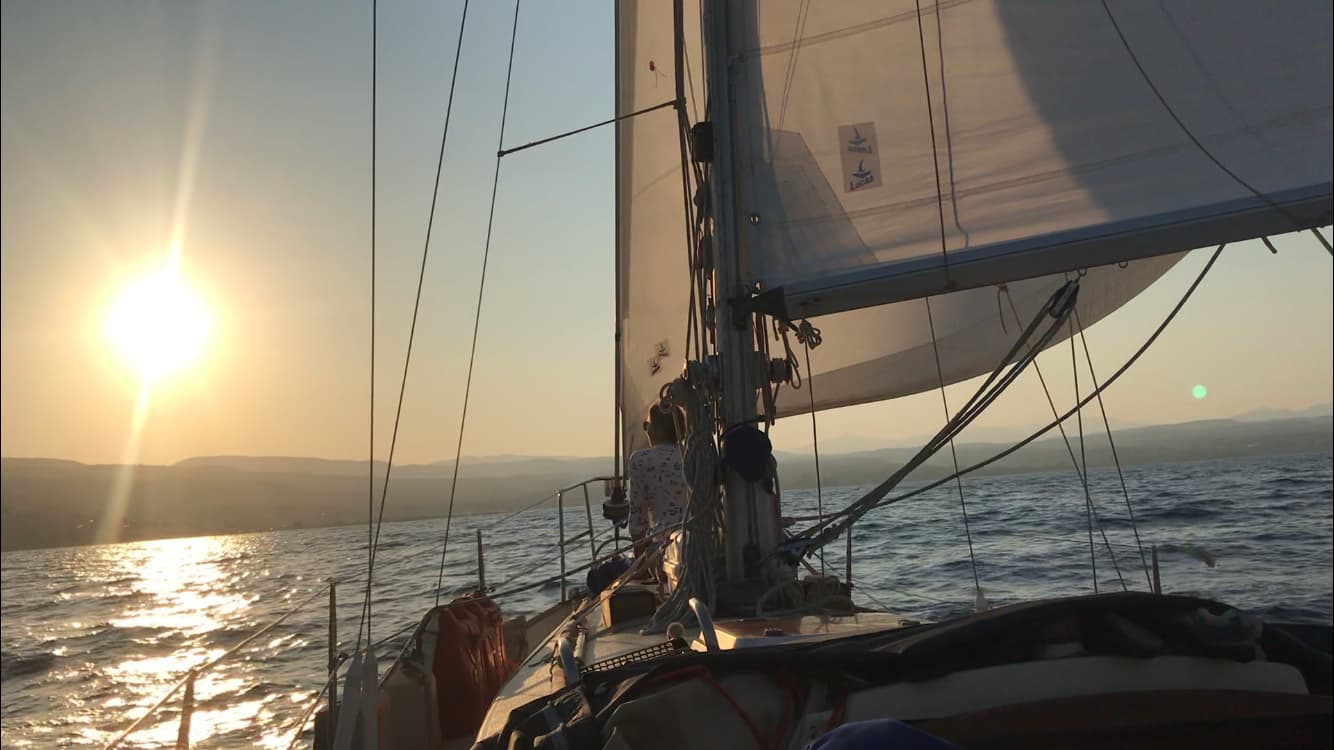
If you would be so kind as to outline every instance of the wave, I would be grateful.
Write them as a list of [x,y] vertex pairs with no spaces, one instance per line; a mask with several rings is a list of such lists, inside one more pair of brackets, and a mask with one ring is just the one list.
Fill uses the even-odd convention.
[[53,667],[59,658],[52,652],[40,652],[29,654],[18,654],[0,650],[0,681],[7,681],[11,679],[45,673]]

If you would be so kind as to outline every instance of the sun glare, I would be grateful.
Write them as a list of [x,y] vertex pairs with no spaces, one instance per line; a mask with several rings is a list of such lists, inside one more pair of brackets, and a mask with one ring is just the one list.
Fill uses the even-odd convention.
[[211,333],[211,320],[207,309],[200,297],[189,288],[176,271],[168,269],[156,272],[127,284],[118,295],[109,312],[106,323],[107,336],[123,356],[138,369],[146,383],[155,383],[184,370],[198,360]]

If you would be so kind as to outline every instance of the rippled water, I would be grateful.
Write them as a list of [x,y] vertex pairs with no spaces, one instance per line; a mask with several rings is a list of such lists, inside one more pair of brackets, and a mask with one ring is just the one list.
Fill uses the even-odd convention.
[[[368,545],[365,528],[333,528],[7,553],[0,558],[3,646],[3,704],[0,742],[6,747],[59,747],[103,744],[147,708],[190,668],[225,651],[312,594],[329,575],[339,579],[338,634],[343,651],[356,643]],[[1126,477],[1142,541],[1158,546],[1165,590],[1208,596],[1279,620],[1329,624],[1334,618],[1334,486],[1329,455],[1134,467]],[[964,483],[979,578],[992,604],[1093,590],[1082,488],[1071,473],[972,479]],[[191,737],[196,747],[288,747],[294,724],[326,678],[327,598],[323,595],[198,681]],[[864,602],[930,619],[970,610],[972,577],[957,493],[952,485],[866,517],[855,531],[854,582]],[[488,581],[503,590],[551,576],[557,572],[556,511],[547,507],[502,522],[498,515],[455,519],[446,569],[445,598],[476,585],[475,530],[484,529]],[[377,555],[371,636],[377,640],[415,623],[435,594],[444,523],[432,520],[385,524]],[[1147,585],[1114,471],[1093,473],[1097,508],[1127,586],[1143,590]],[[172,704],[132,737],[131,747],[170,747],[176,740],[178,714]],[[532,613],[554,600],[560,584],[553,582],[500,599],[507,614]],[[1120,589],[1113,562],[1099,535],[1095,556],[1101,590]],[[788,514],[813,513],[814,492],[792,492],[785,499]],[[839,508],[857,495],[855,488],[826,490],[824,508]],[[581,496],[577,507],[566,509],[568,534],[588,528]],[[589,560],[589,545],[579,541],[570,546],[570,568]],[[841,541],[824,562],[837,571],[845,569]],[[390,640],[381,650],[390,659],[398,641]]]

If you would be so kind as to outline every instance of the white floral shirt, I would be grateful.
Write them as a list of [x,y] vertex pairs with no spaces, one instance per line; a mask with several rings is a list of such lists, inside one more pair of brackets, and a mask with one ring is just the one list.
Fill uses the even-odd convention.
[[630,513],[628,523],[629,532],[635,536],[648,532],[653,532],[681,522],[687,504],[688,492],[680,449],[673,442],[635,451],[630,458],[626,469],[630,485],[629,496]]

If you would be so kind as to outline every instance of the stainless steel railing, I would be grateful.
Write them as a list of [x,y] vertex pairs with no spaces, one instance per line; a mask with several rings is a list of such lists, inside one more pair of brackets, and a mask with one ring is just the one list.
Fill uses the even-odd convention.
[[[621,482],[622,478],[615,476],[595,476],[562,488],[556,491],[559,543],[560,601],[567,600],[567,584],[566,580],[567,566],[566,546],[587,536],[590,548],[590,559],[597,557],[597,545],[588,486],[594,483]],[[565,523],[564,504],[565,494],[575,490],[582,490],[587,522],[587,530],[567,540],[565,536]],[[613,533],[618,539],[619,531],[614,527]]]

